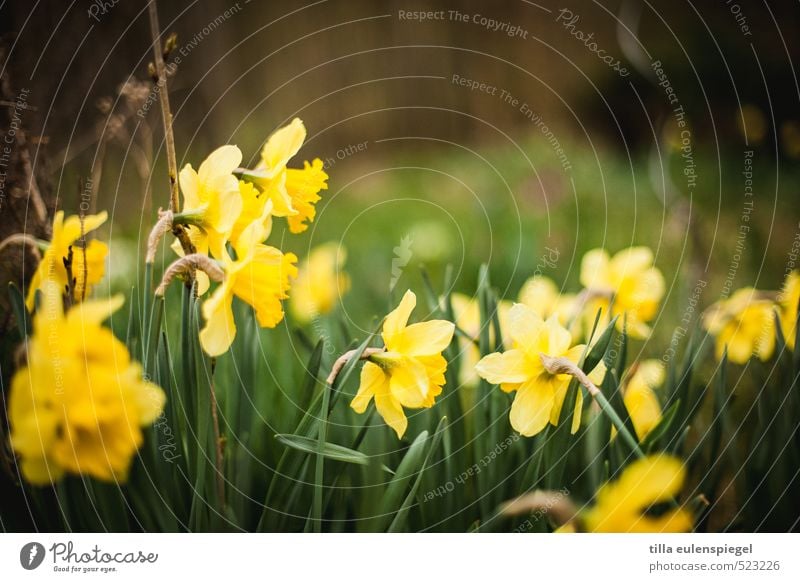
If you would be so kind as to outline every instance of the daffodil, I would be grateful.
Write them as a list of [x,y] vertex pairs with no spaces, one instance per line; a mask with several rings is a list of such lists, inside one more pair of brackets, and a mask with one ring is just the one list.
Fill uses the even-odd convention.
[[190,236],[198,251],[205,253],[209,251],[215,258],[220,259],[223,255],[225,243],[230,239],[235,225],[242,212],[243,203],[238,180],[232,173],[240,166],[242,154],[238,147],[231,145],[224,145],[211,153],[196,172],[189,163],[179,172],[179,183],[184,196],[184,203],[181,216],[192,225],[189,228]]
[[306,161],[302,169],[287,168],[288,162],[297,154],[306,138],[306,129],[300,118],[294,118],[291,123],[272,134],[262,149],[261,160],[253,174],[248,176],[274,203],[273,215],[281,217],[286,217],[291,233],[300,233],[307,229],[307,223],[314,220],[316,212],[315,205],[320,199],[319,192],[326,189],[328,177],[323,168],[323,162],[318,158],[310,162]]
[[101,323],[123,304],[122,295],[103,301],[87,300],[63,312],[61,289],[57,283],[48,280],[43,287],[43,301],[34,317],[32,337],[28,338],[26,363],[13,376],[10,393],[9,414],[12,448],[19,457],[23,476],[32,484],[44,485],[57,480],[66,473],[87,475],[104,480],[125,481],[133,456],[143,442],[142,427],[153,423],[163,409],[165,396],[160,388],[144,379],[141,366],[132,360],[126,347]]
[[234,339],[236,331],[232,307],[233,296],[238,297],[255,309],[256,319],[261,327],[275,327],[283,318],[282,300],[287,298],[291,279],[297,276],[296,257],[293,253],[283,253],[275,248],[261,243],[266,237],[265,226],[257,220],[243,231],[233,246],[236,255],[233,259],[224,248],[221,260],[225,278],[201,307],[206,324],[200,333],[200,342],[205,352],[211,356],[219,356],[227,351]]
[[[242,207],[239,216],[234,223],[229,234],[229,239],[223,241],[235,244],[248,225],[257,222],[259,230],[249,232],[260,232],[266,238],[270,233],[272,225],[272,202],[267,196],[262,194],[251,184],[240,180],[239,185]],[[190,226],[188,230],[188,237],[195,248],[195,252],[206,255],[209,253],[209,238],[203,230]],[[210,286],[210,281],[206,273],[198,269],[195,273],[198,297],[204,295]],[[184,256],[184,252],[180,241],[176,237],[171,246],[173,251],[180,256]]]
[[677,496],[685,480],[685,469],[677,458],[666,456],[651,456],[635,461],[625,468],[620,477],[615,481],[604,484],[596,493],[596,504],[582,515],[583,524],[588,531],[613,533],[675,533],[691,531],[693,525],[693,518],[690,512],[683,508],[670,508],[657,515],[652,513],[653,506],[669,502]]
[[781,329],[787,345],[789,349],[794,349],[797,332],[798,306],[800,303],[800,272],[796,271],[792,271],[787,277],[778,298],[778,302],[780,307],[780,315]]
[[595,319],[598,309],[602,309],[600,329],[607,325],[611,317],[619,315],[616,326],[621,330],[625,324],[628,332],[632,337],[647,338],[651,330],[647,324],[655,317],[665,290],[663,275],[653,264],[653,255],[651,250],[645,247],[632,247],[621,251],[612,258],[604,249],[596,249],[588,252],[582,260],[580,280],[585,289],[586,302],[584,311],[587,327],[591,326]]
[[60,289],[65,290],[69,285],[69,279],[65,263],[71,255],[70,270],[74,283],[74,301],[80,301],[89,296],[93,287],[103,278],[108,247],[105,243],[94,239],[86,243],[85,249],[77,244],[82,236],[96,229],[106,221],[108,214],[104,211],[98,214],[85,216],[81,226],[81,217],[74,215],[64,219],[64,211],[59,211],[55,214],[52,230],[52,237],[28,286],[26,306],[30,312],[34,308],[36,291],[42,289],[50,281],[57,283]]
[[[586,345],[573,345],[572,335],[559,322],[555,314],[545,321],[534,310],[523,304],[514,304],[509,313],[509,334],[513,342],[513,348],[500,353],[486,355],[476,366],[477,373],[491,384],[498,384],[504,392],[516,392],[510,414],[510,421],[513,428],[524,436],[534,436],[543,430],[549,422],[557,426],[568,387],[572,377],[567,374],[552,374],[546,370],[541,356],[564,357],[576,363],[580,361]],[[582,395],[579,391],[573,418],[572,433],[576,432],[580,424]],[[593,382],[600,383],[605,372],[604,366],[600,364],[588,375]]]
[[744,365],[753,354],[764,362],[770,358],[774,350],[776,333],[775,326],[774,305],[772,301],[762,296],[759,291],[751,287],[745,287],[735,292],[729,299],[720,301],[711,306],[703,316],[703,325],[716,339],[716,358],[721,359],[726,349],[731,362]]
[[254,222],[258,221],[266,238],[270,234],[271,227],[273,204],[269,197],[261,192],[251,183],[244,181],[239,181],[238,186],[242,204],[241,211],[238,217],[234,223],[230,235],[230,242],[235,244],[248,226]]
[[[465,386],[475,386],[479,379],[474,367],[480,359],[480,351],[478,346],[481,330],[481,322],[480,307],[476,298],[472,298],[460,293],[451,293],[450,299],[456,326],[470,337],[458,336],[460,362],[459,383]],[[512,305],[508,300],[500,300],[497,305],[499,323],[501,331],[503,344],[510,343],[507,331],[508,314]],[[489,325],[490,341],[494,342],[494,325]]]
[[403,408],[431,408],[444,385],[447,360],[440,354],[451,342],[455,327],[451,321],[435,320],[408,325],[408,319],[416,304],[416,295],[409,290],[405,294],[398,307],[387,316],[382,329],[382,336],[386,351],[371,356],[362,368],[360,386],[350,406],[358,413],[363,413],[373,398],[378,412],[400,439],[405,434],[408,422]]
[[476,385],[479,379],[474,367],[480,359],[480,351],[477,344],[480,332],[480,310],[477,300],[460,293],[451,293],[450,299],[456,325],[470,337],[458,336],[458,341],[460,361],[459,374],[459,383],[463,386],[471,387]]
[[[663,384],[665,373],[662,361],[651,359],[639,363],[630,377],[625,384],[623,399],[637,435],[640,441],[658,425],[662,417],[661,405],[654,390]],[[612,426],[612,436],[616,434],[616,429]]]
[[350,288],[350,277],[342,270],[346,259],[346,249],[335,243],[326,243],[315,248],[310,252],[308,258],[299,266],[299,274],[293,286],[290,304],[294,318],[301,322],[307,322],[320,315],[326,314],[333,310],[339,300]]
[[575,294],[560,294],[557,285],[550,279],[542,276],[535,276],[530,278],[523,284],[518,297],[519,301],[537,312],[544,320],[553,315],[557,315],[559,322],[571,329],[570,322],[577,321],[575,317]]

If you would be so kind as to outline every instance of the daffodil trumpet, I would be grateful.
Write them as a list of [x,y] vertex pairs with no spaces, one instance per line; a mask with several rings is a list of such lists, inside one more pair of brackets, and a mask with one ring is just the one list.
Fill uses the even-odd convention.
[[565,357],[551,357],[541,352],[540,357],[545,370],[552,374],[568,374],[575,378],[587,391],[597,403],[601,409],[609,418],[619,433],[637,456],[641,458],[646,457],[635,439],[631,434],[627,427],[600,390],[584,372],[571,360]]

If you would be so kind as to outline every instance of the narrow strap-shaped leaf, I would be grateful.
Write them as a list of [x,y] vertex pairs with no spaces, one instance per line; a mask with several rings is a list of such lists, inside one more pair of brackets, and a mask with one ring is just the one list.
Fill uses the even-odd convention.
[[415,439],[407,450],[385,492],[379,505],[374,527],[374,531],[384,531],[393,516],[398,509],[403,493],[407,490],[410,478],[421,470],[429,434],[428,431],[422,431]]
[[31,319],[25,306],[25,301],[21,291],[13,282],[10,282],[8,288],[10,305],[20,333],[20,339],[23,339],[31,333]]
[[436,431],[432,438],[431,446],[428,447],[425,459],[409,492],[400,508],[397,512],[388,529],[389,532],[398,532],[404,529],[407,521],[410,510],[416,496],[426,470],[429,466],[437,450],[442,439],[443,433],[447,428],[447,418],[442,418]]

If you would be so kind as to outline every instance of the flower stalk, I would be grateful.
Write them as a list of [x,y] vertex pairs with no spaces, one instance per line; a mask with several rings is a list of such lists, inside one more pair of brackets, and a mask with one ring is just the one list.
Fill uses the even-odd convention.
[[552,357],[542,353],[540,357],[545,368],[550,374],[568,374],[575,378],[589,393],[609,419],[637,457],[643,458],[646,456],[622,420],[600,390],[582,370],[572,361],[564,357]]

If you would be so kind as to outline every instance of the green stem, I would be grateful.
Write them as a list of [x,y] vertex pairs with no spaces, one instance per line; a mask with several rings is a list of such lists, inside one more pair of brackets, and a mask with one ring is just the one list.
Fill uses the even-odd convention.
[[545,354],[539,354],[545,369],[552,374],[568,374],[574,377],[584,386],[616,428],[622,439],[629,445],[636,456],[643,459],[645,455],[638,443],[600,390],[576,364],[567,358],[563,357],[552,357]]
[[326,383],[324,389],[321,409],[320,414],[320,422],[318,432],[318,440],[317,455],[315,473],[315,486],[312,510],[312,520],[315,533],[320,533],[322,530],[323,496],[324,462],[323,452],[327,436],[328,420],[328,410],[330,399],[331,383]]
[[615,426],[620,436],[626,442],[637,457],[644,458],[645,456],[639,445],[628,429],[625,424],[602,393],[599,391],[592,395],[602,410]]

